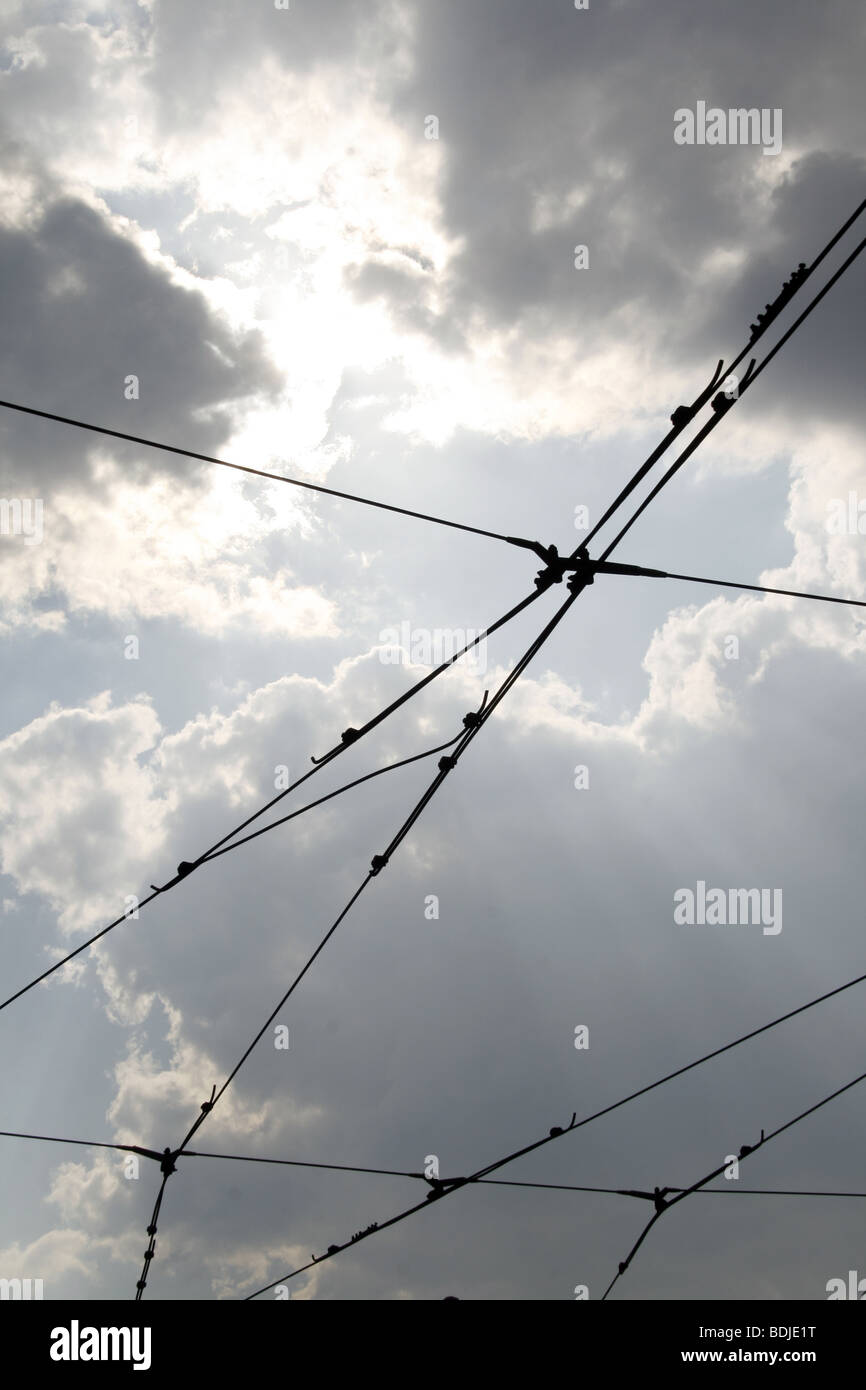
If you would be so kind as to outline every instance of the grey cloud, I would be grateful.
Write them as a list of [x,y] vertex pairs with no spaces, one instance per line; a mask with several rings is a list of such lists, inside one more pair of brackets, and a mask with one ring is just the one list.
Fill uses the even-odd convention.
[[[265,356],[258,333],[237,336],[212,313],[201,295],[174,284],[96,212],[80,201],[60,196],[46,206],[37,226],[29,231],[0,229],[0,273],[5,281],[5,312],[0,330],[0,352],[5,398],[129,432],[174,442],[212,454],[229,433],[231,403],[277,390],[280,380]],[[7,487],[26,485],[32,479],[45,487],[70,474],[81,478],[94,438],[4,411],[1,423]],[[134,465],[139,478],[164,470],[178,471],[178,463],[156,452],[116,442],[113,451]],[[129,373],[139,377],[139,400],[125,400],[123,383]]]

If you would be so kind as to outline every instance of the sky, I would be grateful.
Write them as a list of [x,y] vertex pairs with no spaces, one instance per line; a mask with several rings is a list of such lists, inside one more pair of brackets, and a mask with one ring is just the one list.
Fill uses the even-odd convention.
[[[0,6],[0,398],[501,534],[574,549],[687,403],[748,343],[750,325],[800,262],[810,263],[864,197],[863,8],[852,0],[731,0],[725,6],[648,0],[376,0],[3,2]],[[674,581],[597,575],[475,738],[383,870],[371,880],[197,1133],[195,1151],[453,1176],[469,1174],[863,973],[862,712],[866,690],[866,619],[854,608]],[[540,562],[529,550],[0,408],[0,956],[5,999],[196,858],[459,646],[531,593]],[[200,868],[1,1012],[0,1129],[65,1138],[176,1149],[436,775],[436,755],[370,781]],[[650,1202],[608,1193],[474,1184],[281,1285],[282,1276],[425,1197],[420,1179],[184,1156],[166,1185],[145,1298],[196,1300],[285,1297],[326,1300],[599,1300],[651,1214]],[[866,599],[862,258],[851,267],[623,539],[616,559],[690,575]],[[814,1300],[862,1264],[865,1199],[751,1194],[742,1189],[861,1192],[866,1082],[799,1123],[659,1220],[611,1299]],[[863,1000],[860,985],[501,1170],[509,1181],[634,1190],[688,1186],[860,1074]],[[160,1176],[156,1163],[109,1149],[0,1137],[0,1277],[43,1279],[45,1298],[133,1298]],[[282,815],[373,771],[451,740],[515,665],[567,594],[558,585],[279,804]],[[763,111],[770,140],[679,143],[677,111]],[[683,922],[676,906],[705,891],[763,890],[768,912],[744,923]],[[859,241],[859,221],[754,348],[761,358]],[[676,453],[672,451],[622,510],[623,522]]]

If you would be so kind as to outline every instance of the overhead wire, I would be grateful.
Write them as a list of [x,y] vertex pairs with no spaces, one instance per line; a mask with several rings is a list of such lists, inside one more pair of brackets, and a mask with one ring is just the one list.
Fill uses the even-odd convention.
[[755,368],[751,367],[737,387],[737,394],[729,398],[726,406],[721,407],[696,435],[643,500],[631,517],[601,554],[601,560],[605,560],[619,544],[644,511],[706,438],[719,424],[729,408],[742,398],[781,349],[813,311],[866,247],[866,237],[858,244]]
[[[465,737],[459,736],[459,746],[456,753],[451,758],[442,760],[450,765],[443,772],[441,762],[440,767],[441,773],[421,799],[395,837],[384,856],[376,856],[373,861],[373,865],[367,877],[321,942],[302,971],[290,987],[288,992],[266,1022],[223,1085],[219,1092],[207,1103],[200,1108],[202,1112],[193,1125],[182,1145],[171,1156],[172,1160],[183,1153],[185,1145],[197,1130],[201,1123],[232,1080],[263,1034],[265,1030],[296,986],[309,968],[330,937],[337,928],[368,882],[388,860],[391,854],[405,836],[437,789],[447,772],[451,770],[469,743],[500,701],[523,672],[536,652],[562,619],[575,600],[586,585],[582,583],[573,581],[570,587],[571,591],[569,597],[561,606],[555,615],[545,627],[542,632],[502,684],[487,709],[479,712],[474,723],[468,728]],[[272,477],[276,480],[293,482],[302,487],[308,487],[312,490],[326,492],[338,496],[372,505],[378,506],[385,510],[399,511],[404,514],[416,516],[421,519],[434,521],[454,526],[458,529],[472,530],[512,544],[527,544],[518,539],[487,531],[482,531],[478,528],[464,527],[458,523],[444,522],[439,518],[431,517],[424,514],[409,512],[405,509],[391,507],[387,504],[375,503],[367,499],[359,498],[349,494],[336,493],[333,489],[320,488],[315,485],[302,483],[297,480],[282,478],[277,475],[270,475],[257,470],[247,468],[241,465],[227,464],[222,460],[196,454],[191,451],[180,449],[174,446],[160,444],[154,441],[124,434],[120,432],[108,430],[79,421],[54,415],[48,412],[39,411],[32,408],[15,405],[9,402],[0,402],[0,405],[4,405],[14,409],[22,410],[26,413],[43,417],[97,432],[107,434],[126,439],[132,442],[148,445],[153,447],[165,449],[170,452],[181,454],[208,462],[214,463],[263,476]],[[653,490],[635,514],[603,554],[602,559],[606,558],[626,533],[630,527],[652,499],[690,455],[702,440],[719,421],[723,411],[719,411],[715,420],[711,420],[704,428],[688,448],[678,459],[661,481]],[[865,239],[825,286],[821,292],[810,304],[804,313],[800,316],[775,347],[763,360],[758,370],[753,373],[751,366],[741,389],[744,391],[764,368],[783,344],[803,321],[824,296],[835,282],[866,244]],[[195,868],[216,850],[221,848],[231,838],[272,805],[290,790],[299,785],[300,781],[282,793],[280,797],[275,798],[264,808],[234,831],[220,841],[195,862],[185,866],[187,873]],[[163,1181],[154,1211],[154,1216],[151,1223],[153,1230],[151,1237],[151,1249],[145,1256],[145,1264],[142,1279],[139,1283],[137,1297],[140,1297],[146,1282],[146,1275],[150,1259],[153,1259],[153,1234],[155,1234],[156,1220],[168,1175],[173,1169],[173,1161],[171,1167],[164,1171]],[[101,936],[125,919],[130,913],[126,913],[82,946],[63,961],[53,968],[57,968],[82,950],[85,949]],[[329,761],[340,752],[359,735],[359,731],[352,730],[348,732],[355,736],[348,740],[344,734],[343,744],[334,749],[321,760],[316,761],[316,767],[320,766]],[[517,610],[513,610],[511,615],[507,615],[506,619],[521,608],[526,606],[540,595],[537,593],[530,596],[519,605]],[[4,1007],[18,997],[39,980],[33,982],[8,1000],[0,1008]],[[144,900],[139,906],[143,906],[159,893],[166,890],[157,888],[151,897]],[[426,678],[419,686],[425,684],[440,672],[436,671]],[[185,876],[179,870],[178,877],[165,887],[172,887],[179,878]],[[500,1162],[483,1171],[486,1173],[492,1171],[502,1163]],[[377,717],[376,722],[381,722],[381,719],[388,716],[384,713]],[[614,513],[609,509],[605,519]],[[310,771],[301,781],[312,775]],[[760,334],[756,332],[753,342]],[[576,554],[584,547],[578,547]],[[408,692],[403,698],[410,698]],[[368,727],[374,726],[372,721]],[[843,233],[839,232],[836,239]],[[367,780],[366,777],[358,780]],[[290,819],[293,817],[287,817],[283,819]],[[49,970],[46,974],[53,973]],[[377,868],[377,860],[380,861]],[[46,977],[42,975],[40,980]],[[449,662],[444,665],[453,664]],[[444,666],[438,669],[445,669]],[[480,1173],[477,1177],[483,1176]],[[415,761],[411,759],[406,761]],[[312,804],[321,804],[317,802]],[[265,827],[265,829],[274,827]],[[745,351],[741,356],[745,355]]]
[[[418,1171],[282,1158],[259,1155],[232,1154],[184,1149],[183,1158],[203,1157],[229,1161],[364,1175],[390,1176],[428,1182],[426,1174]],[[112,1150],[146,1157],[162,1162],[166,1155],[139,1145],[57,1136],[47,1136],[15,1131],[0,1131],[0,1136]],[[628,1189],[560,1183],[478,1178],[475,1185],[494,1185],[503,1187],[602,1194],[646,1198],[649,1194]],[[746,1189],[738,1186],[721,1188],[701,1188],[698,1195],[754,1195],[769,1196],[866,1198],[866,1192],[789,1189]],[[685,1192],[694,1190],[667,1186],[666,1192]]]
[[[120,916],[0,1003],[0,1012],[72,960],[141,909],[149,905],[160,893],[168,891],[206,860],[216,856],[216,852],[257,819],[315,774],[319,767],[325,766],[349,746],[377,726],[486,637],[490,635],[538,599],[542,590],[538,588],[457,653],[441,664],[359,729],[349,729],[344,733],[342,741],[319,759],[314,759],[314,767],[207,849],[194,861],[181,861],[184,871],[159,888],[152,885],[153,891]],[[161,444],[145,439],[7,401],[0,401],[2,406],[93,431],[116,436],[132,442],[147,444],[179,454],[266,476],[280,477],[233,464],[175,446]],[[606,559],[649,503],[721,419],[721,413],[710,421],[675,462],[602,555],[602,560]],[[866,241],[857,248],[764,360],[750,380],[756,377],[862,249]],[[619,505],[666,449],[688,421],[679,427],[675,427],[633,476],[632,480],[621,493],[615,505]],[[815,259],[809,270],[810,275],[845,232],[861,214],[866,205],[866,199]],[[589,540],[613,513],[613,506],[573,553],[572,560],[584,550]],[[701,406],[705,404],[714,386],[718,384],[721,361],[716,376],[699,399]],[[488,533],[511,544],[532,547],[530,543],[517,538]],[[728,374],[766,329],[762,328],[734,361]],[[711,581],[727,587],[753,588],[758,586],[730,585],[723,581]],[[862,606],[857,600],[833,599],[837,601]],[[695,582],[709,582],[694,577],[666,575],[664,577],[693,578]],[[697,403],[686,409],[692,418],[697,407]],[[797,594],[791,596],[816,597]]]
[[[747,343],[726,369],[719,360],[715,375],[709,385],[696,399],[691,406],[679,408],[675,416],[674,426],[662,442],[626,484],[582,542],[585,548],[639,484],[669,446],[686,427],[707,402],[716,386],[736,369],[779,315],[774,315],[753,334]],[[813,261],[787,298],[786,305],[791,301],[835,246],[866,209],[866,200],[863,200],[843,225],[836,232]]]
[[[423,1202],[415,1204],[382,1223],[377,1223],[377,1232],[399,1223],[427,1207],[431,1200],[441,1200],[466,1186],[477,1182],[520,1158],[604,1117],[716,1058],[767,1032],[866,981],[865,972],[791,1010],[674,1070],[579,1120],[574,1115],[569,1125],[552,1127],[547,1135],[520,1147],[464,1178],[455,1179],[434,1189]],[[323,1259],[331,1258],[355,1242],[347,1242],[308,1264],[297,1268],[246,1296],[247,1301],[304,1272]]]
[[293,782],[226,835],[222,837],[194,861],[183,865],[173,879],[159,887],[151,884],[152,892],[37,976],[0,1003],[0,1011],[6,1008],[153,901],[162,893],[169,891],[207,859],[214,858],[221,847],[299,787],[412,698],[474,647],[541,597],[541,590],[535,590],[465,646],[427,674],[360,728],[345,731],[342,742],[319,759],[314,759],[314,767]]
[[268,471],[227,461],[189,449],[48,411],[6,400],[0,400],[0,407],[86,431],[244,473],[271,481],[284,483],[303,489],[439,525],[502,541],[511,544],[513,539],[501,533],[390,504]]
[[[605,1301],[618,1280],[623,1276],[652,1228],[661,1217],[674,1206],[715,1178],[722,1176],[730,1166],[729,1162],[725,1162],[692,1186],[679,1192],[669,1200],[663,1197],[656,1205],[656,1209],[624,1261],[619,1264],[617,1273],[611,1281],[602,1297]],[[743,1161],[766,1144],[866,1079],[866,1071],[855,1078],[765,1136],[762,1129],[760,1140],[756,1144],[742,1146],[737,1162]]]
[[[569,586],[569,595],[512,671],[505,679],[487,707],[483,706],[470,724],[467,716],[467,733],[460,741],[454,754],[440,761],[440,773],[414,808],[382,856],[374,856],[370,871],[279,1003],[259,1031],[216,1095],[219,1100],[270,1024],[375,874],[388,863],[390,856],[400,843],[474,737],[588,584],[575,574]],[[819,293],[762,363],[761,370],[826,294],[866,243],[866,238]],[[178,1157],[216,1103],[212,1098],[211,1104],[202,1105],[200,1113],[177,1151]],[[696,445],[684,453],[666,477],[671,477]],[[698,437],[699,441],[718,421],[724,412],[719,411],[715,420]],[[618,542],[618,536],[601,557],[606,559]],[[753,363],[748,372],[744,388],[753,373]]]

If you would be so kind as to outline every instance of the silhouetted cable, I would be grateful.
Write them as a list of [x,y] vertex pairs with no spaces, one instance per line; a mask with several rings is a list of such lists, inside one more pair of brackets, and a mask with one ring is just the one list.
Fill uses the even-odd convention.
[[0,1004],[0,1012],[88,948],[105,935],[130,917],[141,908],[153,901],[163,890],[158,888],[138,903],[136,907],[128,910],[75,949],[9,997]]
[[540,597],[540,592],[536,590],[521,601],[459,651],[436,667],[359,728],[351,727],[343,732],[340,744],[336,745],[318,759],[313,759],[314,767],[276,797],[205,851],[198,862],[213,855],[217,850],[313,775],[318,768],[324,766],[383,722],[473,648],[526,609]]
[[[456,764],[456,756],[441,759],[437,776],[422,795],[383,854],[375,855],[365,877],[263,1024],[210,1102],[201,1111],[175,1153],[180,1157],[193,1136],[230,1085],[247,1059],[356,902],[373,878],[384,868],[395,849]],[[465,716],[464,725],[472,727],[471,722],[480,718],[480,712]],[[461,745],[466,741],[467,733],[458,737]]]
[[[866,600],[857,600],[837,596],[792,590],[776,587],[687,575],[633,564],[622,564],[606,561],[585,560],[579,567],[580,571],[586,569],[591,583],[597,574],[670,579],[769,594],[794,597],[853,606],[866,607]],[[566,559],[563,564],[566,569],[572,566]]]
[[258,1043],[369,883],[388,863],[394,852],[449,774],[456,767],[459,757],[488,716],[511,687],[575,600],[581,590],[575,589],[535,640],[510,674],[504,679],[489,706],[486,692],[480,709],[464,717],[465,733],[459,740],[455,754],[440,759],[438,774],[413,808],[383,853],[374,855],[367,875],[270,1014],[219,1089],[214,1089],[210,1101],[205,1103],[178,1148],[171,1153],[172,1162],[183,1155],[186,1146],[218,1102]]
[[[412,1170],[398,1170],[356,1165],[326,1163],[307,1160],[293,1160],[266,1156],[231,1154],[184,1149],[183,1158],[204,1157],[230,1161],[369,1175],[391,1176],[428,1182],[425,1173]],[[164,1161],[165,1153],[138,1145],[40,1135],[23,1132],[0,1131],[0,1136],[114,1150],[147,1157],[160,1162]],[[582,1185],[488,1178],[478,1178],[475,1185],[493,1185],[519,1188],[577,1192],[636,1197],[645,1197],[650,1194],[624,1189]],[[866,1192],[771,1189],[745,1189],[738,1187],[701,1188],[697,1195],[772,1195],[815,1198],[829,1197],[866,1199]],[[686,1192],[692,1189],[669,1187],[666,1192]]]
[[737,389],[737,395],[723,399],[725,392],[714,399],[714,417],[708,421],[648,494],[629,520],[599,557],[604,561],[628,532],[646,508],[718,424],[730,408],[738,401],[794,333],[823,299],[828,292],[866,247],[865,237],[834,273],[805,309],[754,369],[750,367]]
[[9,997],[0,1003],[0,1012],[65,965],[105,935],[155,899],[177,885],[205,860],[216,856],[216,851],[332,761],[342,752],[376,727],[417,694],[486,637],[500,628],[541,597],[541,591],[536,590],[515,606],[472,641],[425,676],[359,729],[351,729],[344,732],[342,742],[319,759],[314,760],[315,766],[291,784],[213,845],[193,862],[182,861],[174,878],[159,887],[152,885],[153,892],[58,961]]
[[[586,546],[639,484],[657,461],[709,400],[715,387],[733,372],[778,315],[774,314],[772,318],[765,321],[757,333],[753,334],[739,354],[725,370],[721,359],[711,381],[690,406],[679,406],[672,417],[673,427],[665,438],[635,473],[581,543]],[[797,281],[784,303],[790,301],[866,208],[865,199],[834,235]]]
[[235,849],[329,801],[361,784],[387,773],[432,756],[454,745],[463,736],[459,734],[450,740],[420,754],[414,755],[371,772],[349,783],[244,837],[205,855],[200,862],[207,862]]
[[[418,1211],[426,1209],[431,1201],[440,1200],[463,1187],[487,1178],[489,1174],[575,1130],[586,1126],[715,1058],[850,989],[866,981],[866,974],[862,974],[825,993],[679,1068],[578,1121],[574,1114],[569,1125],[552,1127],[547,1136],[522,1147],[464,1178],[453,1179],[434,1188],[424,1201],[404,1210],[386,1222],[377,1224],[375,1233],[403,1221]],[[256,1290],[253,1294],[246,1296],[249,1300],[290,1279],[357,1242],[353,1240],[341,1246],[329,1247],[328,1253]]]
[[146,1150],[139,1146],[78,1139],[19,1132],[0,1131],[0,1137],[12,1137],[47,1142],[58,1143],[125,1151],[141,1154],[146,1156],[159,1157],[156,1153]]
[[[481,1178],[476,1180],[476,1185],[498,1185],[510,1187],[582,1192],[624,1196],[652,1200],[653,1194],[631,1190],[552,1183]],[[738,1186],[729,1186],[725,1188],[702,1188],[697,1195],[744,1195],[814,1197],[866,1198],[866,1192],[846,1192],[767,1189],[745,1189]],[[674,1187],[667,1187],[666,1192],[683,1193],[693,1190]]]
[[[606,1300],[613,1287],[625,1273],[650,1230],[665,1212],[715,1178],[722,1176],[730,1165],[725,1162],[691,1187],[680,1191],[670,1201],[661,1195],[657,1201],[655,1211],[624,1261],[619,1264],[618,1271],[606,1289],[601,1301]],[[828,1104],[866,1079],[866,1071],[854,1079],[765,1136],[762,1129],[760,1141],[753,1145],[743,1145],[738,1156],[739,1163],[770,1141]]]
[[291,485],[299,488],[353,502],[512,544],[515,538],[485,529],[367,498],[260,469],[234,463],[188,449],[72,418],[10,401],[0,400],[0,407],[38,417],[86,431],[136,444],[266,479]]
[[406,1170],[395,1170],[362,1166],[282,1159],[278,1158],[218,1153],[185,1149],[182,1157],[205,1157],[240,1162],[262,1163],[274,1165],[347,1172],[357,1174],[382,1175],[424,1180],[424,1173]]
[[[416,806],[383,855],[374,856],[370,870],[367,876],[340,915],[322,940],[317,948],[282,999],[261,1029],[226,1080],[218,1093],[214,1091],[210,1101],[202,1105],[201,1112],[188,1132],[184,1140],[178,1149],[172,1152],[166,1149],[166,1155],[163,1165],[163,1182],[161,1186],[151,1225],[148,1229],[151,1239],[150,1249],[145,1254],[145,1264],[142,1277],[137,1286],[137,1298],[140,1298],[142,1292],[146,1285],[146,1277],[149,1261],[153,1259],[154,1249],[154,1240],[156,1228],[156,1219],[167,1179],[170,1173],[174,1171],[174,1160],[183,1153],[185,1147],[226,1089],[266,1030],[284,1004],[326,944],[372,877],[376,875],[387,863],[394,850],[401,842],[436,791],[446,775],[454,766],[483,723],[520,675],[539,648],[563,617],[577,597],[591,580],[581,580],[576,574],[569,585],[570,592],[569,597],[564,603],[533,644],[529,650],[502,684],[486,712],[483,709],[473,716],[473,722],[469,724],[469,715],[464,722],[468,725],[465,737],[460,738],[456,752],[449,758],[441,759],[440,764],[440,776],[433,783]],[[508,543],[522,546],[527,545],[531,548],[535,548],[533,543],[524,541],[518,538],[504,536],[499,533],[482,531],[478,528],[465,527],[458,523],[448,522],[442,522],[440,518],[431,517],[427,515],[408,511],[385,504],[372,502],[368,499],[359,498],[348,494],[338,493],[331,489],[327,489],[311,484],[302,483],[292,479],[282,478],[277,475],[263,473],[259,470],[250,469],[240,465],[228,464],[224,461],[207,456],[195,454],[191,451],[178,449],[174,446],[165,445],[115,431],[106,430],[100,427],[87,424],[83,422],[54,415],[27,407],[19,406],[1,402],[13,409],[21,410],[28,413],[96,432],[126,439],[132,442],[163,449],[171,452],[228,467],[260,476],[270,477],[278,481],[285,481],[315,491],[320,491],[346,499],[380,507],[381,509],[397,511],[407,515],[412,515],[420,519],[428,520],[462,529],[474,531],[479,534],[484,534],[494,538],[502,540]],[[665,483],[677,470],[718,422],[722,415],[733,402],[730,398],[724,404],[720,404],[723,395],[728,393],[721,393],[712,403],[717,414],[715,420],[709,422],[692,443],[676,462],[646,500],[601,557],[604,560],[644,509]],[[855,251],[824,287],[794,324],[764,359],[755,373],[753,361],[750,366],[741,385],[740,395],[771,360],[776,353],[824,296],[835,282],[860,252],[866,244],[865,239]],[[496,1163],[469,1179],[460,1179],[454,1180],[447,1185],[441,1184],[427,1197],[440,1197],[462,1185],[466,1182],[476,1180],[495,1170],[518,1155],[513,1155]],[[343,736],[342,745],[333,750],[322,759],[317,762],[315,766],[321,766],[341,752],[343,747],[355,741],[359,735],[359,731],[350,728]],[[543,571],[536,583],[537,594],[529,596],[520,607],[526,607],[550,583],[562,578],[562,574],[547,576]],[[206,856],[202,856],[196,861],[192,863],[183,862],[179,865],[177,877],[165,887],[171,887],[181,878],[186,876],[202,863]],[[216,850],[220,848],[249,824],[257,817],[253,816],[237,829],[206,851],[206,855],[210,855]],[[382,1228],[373,1226],[364,1231],[357,1233],[350,1243],[356,1243],[357,1241]],[[547,1140],[539,1141],[520,1152],[527,1152],[554,1137],[564,1132],[563,1130],[552,1131]],[[795,289],[799,287],[799,282],[806,277],[798,274],[797,281],[792,276],[791,287],[786,297],[790,298]],[[386,1226],[391,1225],[402,1219],[413,1211],[421,1208],[415,1207],[408,1212],[387,1222]],[[279,797],[275,798],[256,815],[260,815],[290,790],[295,789],[293,787],[288,789]],[[753,340],[760,336],[761,329],[753,328]],[[586,541],[582,547],[578,547],[575,552],[575,556],[585,549]],[[340,1247],[329,1247],[329,1254],[337,1252]],[[711,392],[715,384],[715,380],[706,391],[707,396]],[[576,1127],[575,1117],[573,1117],[569,1129]],[[117,922],[111,925],[116,925],[128,915],[124,913],[124,918],[119,918]],[[105,934],[110,927],[103,930],[99,935]],[[427,680],[432,679],[435,673],[431,673]],[[684,407],[680,409],[687,412],[689,408]],[[80,950],[93,943],[87,943]],[[552,554],[555,555],[555,549],[551,548]],[[588,1123],[585,1119],[581,1124]],[[156,889],[156,893],[163,890]],[[421,684],[427,684],[426,680]],[[383,715],[378,718],[387,717]],[[306,775],[311,776],[312,772]],[[144,901],[151,901],[151,898]],[[657,1085],[662,1083],[652,1083]]]
[[[359,730],[351,729],[345,731],[342,742],[316,762],[316,767],[324,766],[348,746],[380,723],[433,679],[486,636],[535,601],[543,590],[539,588],[460,652],[431,673]],[[735,403],[731,398],[704,427],[678,458],[603,553],[600,561],[606,560],[647,506],[718,423],[728,407]],[[242,830],[314,774],[315,767],[207,850],[196,861],[182,861],[177,876],[138,904],[137,910],[151,902],[156,895],[173,887]],[[864,238],[764,359],[754,372],[750,370],[740,387],[738,399],[801,324],[860,253],[866,245]],[[67,963],[132,914],[125,913],[78,948],[0,1004],[1,1010]],[[47,414],[28,407],[19,407],[0,400],[0,405],[5,405],[34,414]],[[513,544],[524,544],[533,549],[533,544],[513,537],[499,537]],[[586,545],[586,540],[573,552],[572,559],[580,553]],[[62,417],[47,416],[68,423],[81,423],[67,420]],[[862,212],[862,204],[846,227]],[[819,262],[829,249],[829,245],[815,263]]]
[[[592,579],[575,574],[569,584],[570,594],[539,637],[502,685],[485,711],[477,717],[474,726],[469,728],[466,738],[460,742],[456,751],[448,761],[453,767],[469,743],[514,682],[518,678],[532,657],[560,621],[590,580]],[[751,363],[742,383],[742,389],[745,390],[750,383],[763,369],[781,347],[820,301],[853,261],[866,244],[865,238],[832,277],[767,356],[763,360],[758,371],[754,371],[754,363]],[[718,396],[714,402],[714,407],[718,407],[714,419],[708,423],[688,448],[675,463],[641,507],[632,520],[645,508],[652,496],[657,494],[665,482],[697,447],[701,441],[719,421],[733,402],[727,398],[723,406]],[[516,1154],[489,1166],[473,1177],[486,1176],[517,1156]],[[556,580],[555,570],[549,579],[543,571],[535,582],[540,591],[548,584]],[[601,558],[606,559],[629,528],[630,522],[608,547]],[[461,1179],[456,1184],[438,1189],[433,1195],[440,1197],[464,1184]],[[415,814],[410,818],[401,834],[394,843],[398,844],[402,835],[406,833],[426,801],[424,801],[416,810]],[[390,1225],[406,1218],[421,1207],[417,1205],[385,1224]],[[555,1137],[552,1132],[545,1140],[539,1141],[520,1152],[528,1152]],[[351,1244],[355,1244],[359,1238],[363,1238],[383,1228],[376,1226],[358,1237],[353,1237]],[[329,1255],[338,1252],[341,1247],[329,1247]],[[579,546],[574,552],[575,556],[584,548]],[[570,1128],[576,1127],[574,1116]],[[389,850],[382,861],[386,864]],[[554,556],[556,548],[551,548]]]
[[759,585],[686,575],[670,572],[661,577],[689,582],[770,594],[795,597],[852,606],[866,607],[866,601],[800,591],[794,591],[776,587]]
[[155,1255],[155,1240],[157,1232],[158,1221],[167,1181],[173,1167],[169,1167],[167,1163],[148,1227],[147,1231],[149,1242],[145,1252],[141,1276],[136,1286],[135,1301],[141,1301],[144,1290],[147,1284],[147,1278],[151,1262]]

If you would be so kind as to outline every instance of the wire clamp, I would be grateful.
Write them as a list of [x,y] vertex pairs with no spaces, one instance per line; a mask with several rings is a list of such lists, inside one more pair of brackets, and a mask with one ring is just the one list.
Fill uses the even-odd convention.
[[163,1152],[163,1157],[160,1166],[161,1172],[167,1177],[176,1171],[175,1163],[174,1161],[177,1156],[177,1151],[173,1151],[167,1146]]
[[745,1144],[741,1147],[738,1158],[741,1159],[755,1151],[760,1145],[764,1143],[764,1131],[762,1128],[760,1140],[754,1145]]

